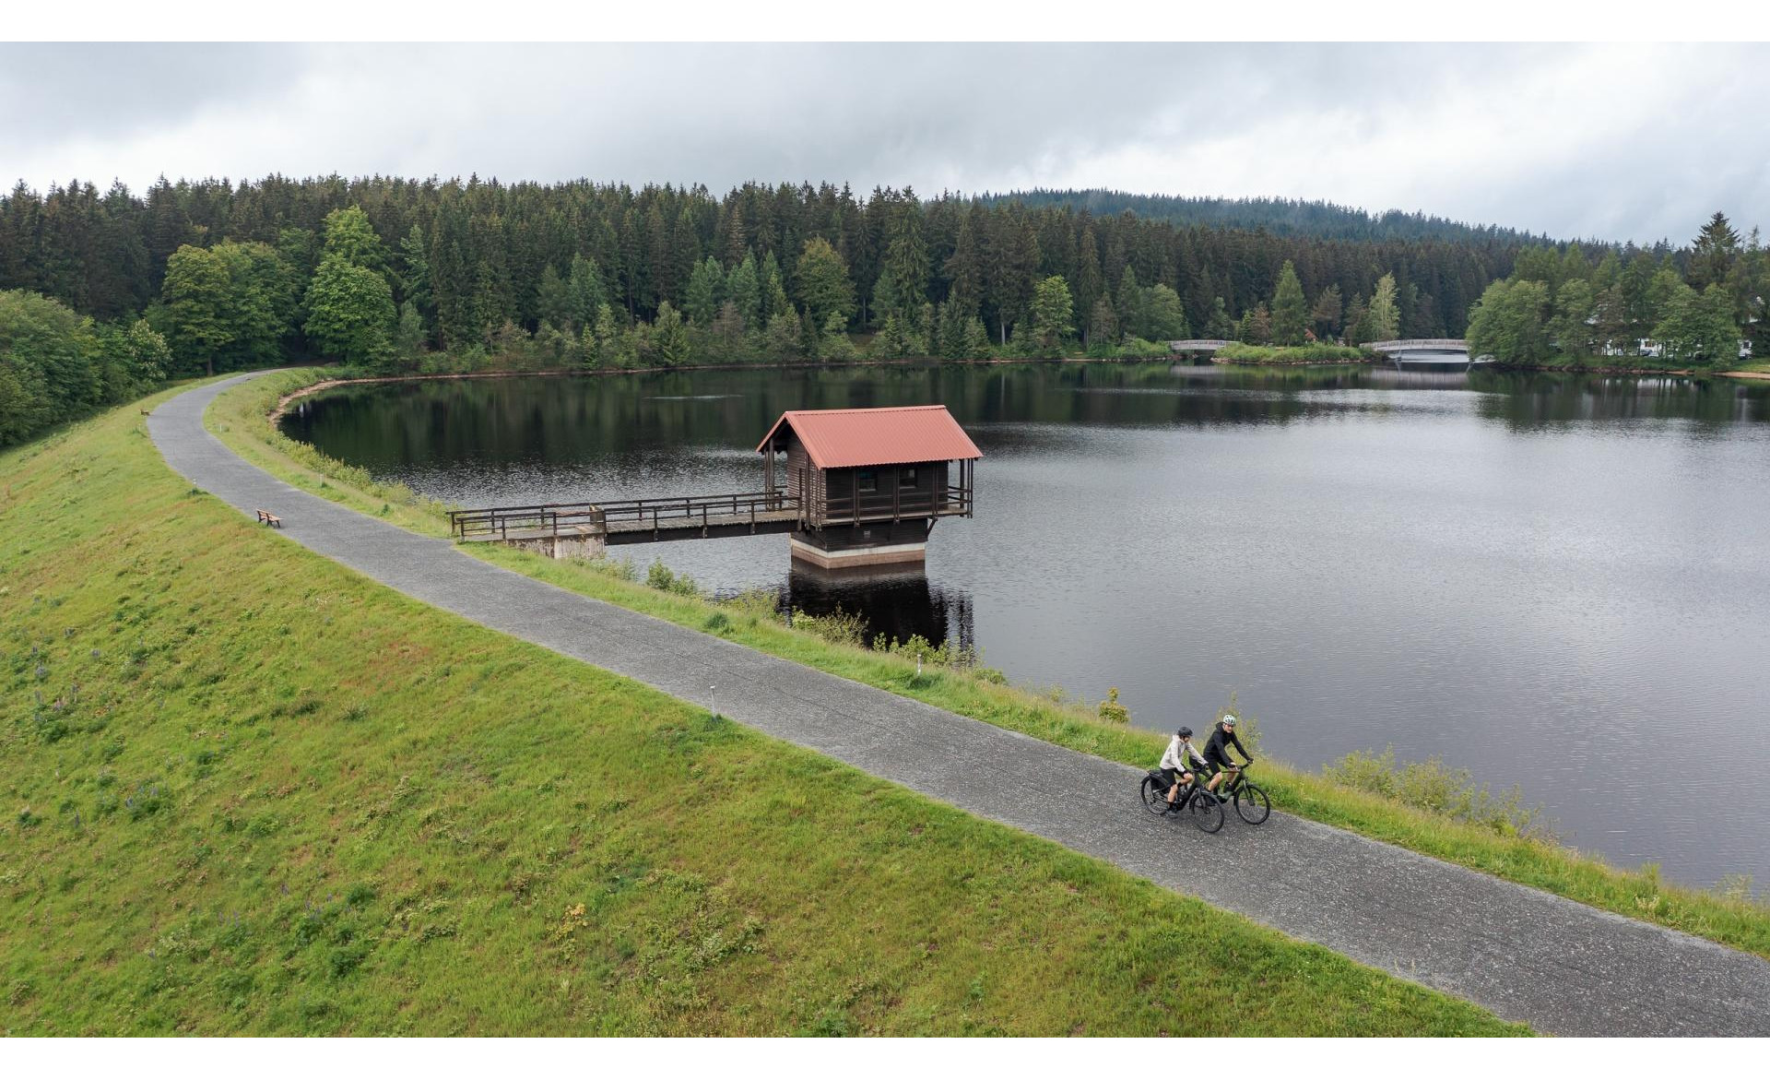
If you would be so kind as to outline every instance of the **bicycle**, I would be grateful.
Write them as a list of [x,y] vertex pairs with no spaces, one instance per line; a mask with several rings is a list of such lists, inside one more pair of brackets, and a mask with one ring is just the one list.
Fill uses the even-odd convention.
[[1142,801],[1149,812],[1158,816],[1187,814],[1199,830],[1213,834],[1222,828],[1224,815],[1220,802],[1208,795],[1195,779],[1182,793],[1176,803],[1168,804],[1167,794],[1171,787],[1164,779],[1160,770],[1151,770],[1141,783]]
[[1257,825],[1266,821],[1271,813],[1270,800],[1265,791],[1246,779],[1245,771],[1253,763],[1251,760],[1240,766],[1231,765],[1226,771],[1231,774],[1222,794],[1217,796],[1218,802],[1232,801],[1237,813],[1246,823]]

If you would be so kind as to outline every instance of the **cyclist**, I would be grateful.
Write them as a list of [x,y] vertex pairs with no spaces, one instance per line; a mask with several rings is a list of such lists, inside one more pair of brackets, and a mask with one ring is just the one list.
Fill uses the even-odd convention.
[[1167,799],[1170,808],[1176,804],[1179,792],[1183,784],[1191,784],[1195,778],[1195,766],[1203,764],[1205,760],[1191,743],[1192,729],[1183,726],[1179,728],[1163,755],[1160,765],[1163,782],[1170,786]]
[[1227,757],[1227,747],[1232,744],[1249,765],[1253,759],[1236,737],[1235,730],[1237,719],[1233,714],[1226,714],[1215,726],[1204,750],[1203,759],[1214,771],[1206,787],[1213,794],[1225,775],[1239,768]]

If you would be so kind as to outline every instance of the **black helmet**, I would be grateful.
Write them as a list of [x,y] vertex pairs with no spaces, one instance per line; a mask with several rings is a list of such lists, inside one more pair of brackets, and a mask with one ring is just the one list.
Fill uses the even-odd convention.
[[1182,726],[1177,732],[1177,736],[1183,738],[1190,738],[1193,733],[1191,728]]

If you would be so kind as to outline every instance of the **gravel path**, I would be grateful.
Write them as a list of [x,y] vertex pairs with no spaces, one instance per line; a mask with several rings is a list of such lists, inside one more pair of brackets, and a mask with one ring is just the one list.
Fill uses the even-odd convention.
[[1770,1035],[1770,962],[1687,935],[1624,918],[1277,811],[1258,829],[1233,816],[1215,836],[1146,814],[1135,795],[1142,771],[1056,746],[556,588],[463,554],[446,541],[419,536],[303,492],[240,459],[202,427],[202,412],[218,393],[251,375],[191,390],[160,405],[147,422],[154,442],[175,471],[249,516],[259,506],[281,515],[285,537],[426,603],[643,683],[719,712],[766,734],[809,748],[942,801],[1035,834],[1378,968],[1478,1003],[1505,1018],[1560,1035]]

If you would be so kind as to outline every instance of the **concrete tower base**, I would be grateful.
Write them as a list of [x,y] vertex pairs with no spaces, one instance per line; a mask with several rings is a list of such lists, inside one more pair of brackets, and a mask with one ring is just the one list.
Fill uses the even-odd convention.
[[921,520],[867,526],[840,527],[814,531],[795,531],[788,536],[792,559],[826,570],[882,566],[918,566],[925,562],[929,522]]

